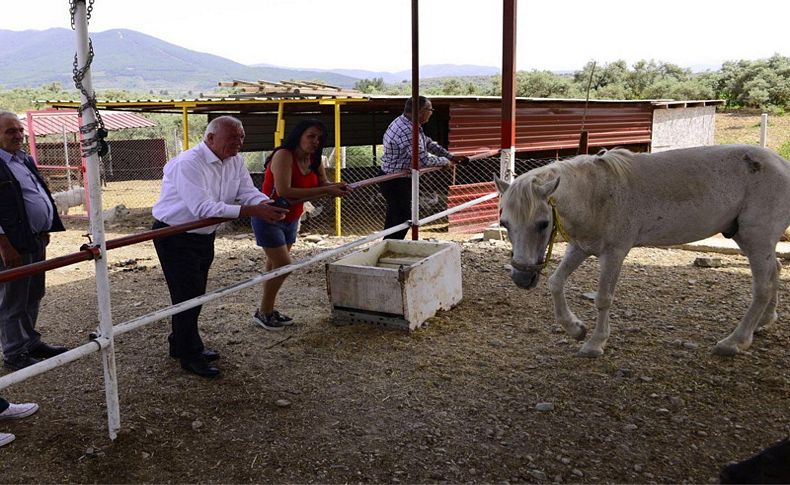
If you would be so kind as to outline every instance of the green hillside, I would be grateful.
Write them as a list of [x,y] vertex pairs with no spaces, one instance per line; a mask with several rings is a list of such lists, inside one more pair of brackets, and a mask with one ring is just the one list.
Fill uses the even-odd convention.
[[[268,67],[251,67],[214,55],[193,51],[132,30],[116,29],[91,35],[95,53],[92,76],[95,89],[119,89],[143,91],[163,90],[204,92],[214,89],[218,81],[235,79],[250,80],[319,80],[329,84],[350,87],[356,82],[356,78],[335,73]],[[0,44],[15,47],[0,52],[0,67],[4,73],[0,81],[0,89],[41,85],[57,82],[67,86],[72,84],[71,77],[73,58],[76,49],[74,31],[57,28],[43,31],[16,31],[0,30]]]

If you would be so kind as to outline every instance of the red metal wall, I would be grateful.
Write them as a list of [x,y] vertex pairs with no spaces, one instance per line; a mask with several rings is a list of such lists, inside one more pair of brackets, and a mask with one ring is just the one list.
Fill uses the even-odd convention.
[[[542,100],[518,100],[516,114],[516,152],[525,152],[570,149],[578,147],[585,107],[584,101],[577,102]],[[584,124],[585,129],[589,132],[589,148],[634,145],[643,145],[648,149],[651,139],[653,106],[649,103],[596,103],[589,104]],[[455,153],[473,153],[484,147],[496,149],[500,147],[501,116],[499,103],[478,103],[455,103],[450,105],[449,136],[449,150]]]

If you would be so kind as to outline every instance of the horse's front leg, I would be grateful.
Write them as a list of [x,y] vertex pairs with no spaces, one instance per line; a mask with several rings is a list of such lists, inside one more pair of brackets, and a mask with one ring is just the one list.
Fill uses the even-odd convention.
[[577,340],[583,340],[586,334],[586,328],[582,322],[568,307],[564,291],[564,287],[568,277],[589,256],[571,241],[568,245],[560,264],[548,280],[548,287],[551,293],[553,299],[555,316],[556,320],[565,330],[570,335]]
[[582,357],[598,357],[603,354],[605,345],[610,334],[609,317],[609,311],[613,298],[615,288],[627,251],[618,250],[602,254],[599,258],[600,271],[598,288],[595,303],[598,313],[596,325],[592,335],[583,345],[577,354]]

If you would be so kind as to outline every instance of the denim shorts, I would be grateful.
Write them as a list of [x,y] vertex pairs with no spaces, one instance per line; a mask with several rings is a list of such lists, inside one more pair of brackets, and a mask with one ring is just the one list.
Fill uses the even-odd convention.
[[277,222],[271,223],[252,216],[251,221],[252,228],[255,235],[257,245],[264,248],[274,248],[293,244],[296,240],[299,222],[299,219],[292,222]]

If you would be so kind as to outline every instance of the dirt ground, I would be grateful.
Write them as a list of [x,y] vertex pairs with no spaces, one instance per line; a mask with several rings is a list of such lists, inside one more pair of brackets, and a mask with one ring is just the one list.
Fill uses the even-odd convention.
[[[722,254],[723,267],[698,268],[692,262],[704,254],[675,249],[644,248],[632,251],[624,267],[612,313],[612,334],[604,357],[592,361],[574,356],[579,346],[555,324],[545,279],[531,292],[518,289],[506,274],[509,246],[502,242],[471,242],[457,238],[462,250],[464,300],[455,308],[439,314],[411,334],[364,325],[336,326],[331,320],[323,264],[292,273],[281,292],[277,307],[296,318],[297,325],[277,334],[253,326],[250,320],[260,294],[251,288],[204,306],[200,329],[209,348],[220,351],[221,379],[208,380],[184,373],[167,354],[168,321],[161,321],[116,338],[122,429],[116,441],[108,439],[101,363],[98,353],[2,391],[12,401],[38,401],[42,410],[26,420],[0,423],[0,431],[16,433],[18,441],[0,450],[0,483],[242,483],[450,482],[695,483],[715,482],[720,467],[731,460],[742,459],[790,433],[787,411],[790,397],[790,301],[787,262],[783,271],[778,324],[755,338],[752,349],[730,360],[711,355],[712,346],[731,331],[750,303],[750,278],[745,258]],[[47,341],[76,347],[86,342],[98,324],[92,262],[50,271],[39,327]],[[151,242],[112,251],[109,256],[113,320],[116,324],[169,305],[166,287]],[[245,229],[219,236],[209,288],[220,288],[262,272],[264,258]],[[569,282],[568,299],[589,328],[595,317],[594,304],[583,294],[595,291],[597,261],[586,261]],[[717,114],[717,143],[758,143],[759,115]],[[85,241],[85,223],[71,220],[68,231],[53,236],[49,257],[72,253]],[[136,217],[108,224],[108,239],[145,230],[151,222],[135,210]],[[294,248],[295,259],[302,259],[348,240],[330,237],[313,244],[301,238]],[[768,145],[775,149],[790,138],[790,117],[772,117]],[[564,248],[560,243],[551,267],[555,267]]]
[[[786,410],[790,391],[790,303],[787,271],[780,297],[780,322],[755,340],[751,349],[731,360],[711,355],[712,346],[731,331],[749,304],[748,264],[743,257],[722,255],[722,268],[697,268],[691,263],[702,254],[674,249],[635,249],[626,261],[612,313],[613,334],[604,356],[594,361],[574,356],[579,346],[555,325],[545,279],[531,293],[517,288],[505,272],[510,247],[504,242],[456,242],[462,246],[463,301],[410,334],[366,325],[336,326],[331,322],[323,265],[293,273],[284,286],[277,307],[294,316],[298,324],[282,332],[268,332],[251,324],[259,290],[249,289],[204,306],[200,328],[209,348],[220,351],[223,376],[213,381],[186,374],[167,354],[168,322],[162,321],[121,336],[116,339],[122,428],[115,442],[108,439],[101,364],[98,353],[2,391],[12,401],[37,401],[42,409],[30,419],[1,424],[0,431],[16,433],[17,441],[0,451],[0,483],[80,482],[91,483],[238,483],[457,482],[692,483],[713,482],[722,464],[745,457],[790,433]],[[50,271],[39,327],[47,341],[75,346],[84,343],[97,324],[92,262]],[[116,324],[169,304],[166,287],[151,243],[111,251],[112,315]],[[263,266],[262,254],[245,231],[219,236],[209,287],[218,288],[255,275]],[[586,262],[569,282],[568,297],[580,317],[590,324],[596,315],[593,303],[582,295],[595,289],[597,262]],[[71,222],[69,232],[54,235],[49,257],[73,252],[85,240],[83,223]],[[328,237],[318,244],[300,240],[294,249],[297,260],[344,241]],[[145,229],[147,221],[139,218],[110,228],[109,238]]]

